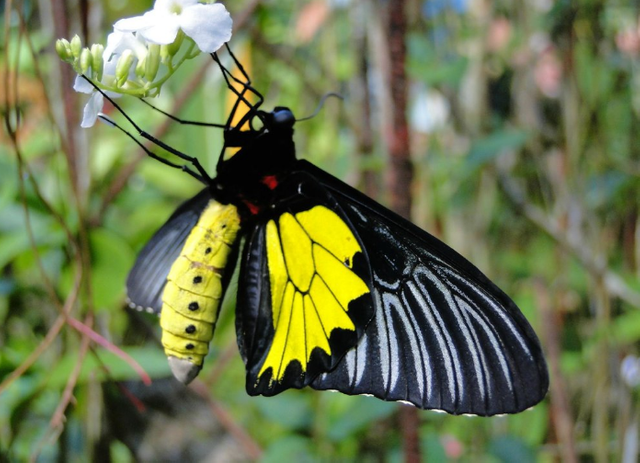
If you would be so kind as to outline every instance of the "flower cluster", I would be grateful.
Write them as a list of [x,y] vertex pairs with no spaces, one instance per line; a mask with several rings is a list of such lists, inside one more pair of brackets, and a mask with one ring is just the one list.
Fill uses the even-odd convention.
[[153,9],[140,16],[119,20],[114,25],[114,30],[107,38],[107,45],[95,44],[83,48],[81,40],[77,35],[71,40],[61,39],[56,42],[56,51],[63,60],[70,63],[78,74],[74,86],[74,90],[92,95],[84,108],[82,127],[89,127],[94,124],[103,106],[103,95],[94,88],[89,79],[110,97],[117,97],[123,94],[145,97],[157,96],[163,83],[174,73],[183,62],[196,56],[201,52],[213,53],[231,38],[232,19],[222,4],[203,4],[195,0],[156,0]]

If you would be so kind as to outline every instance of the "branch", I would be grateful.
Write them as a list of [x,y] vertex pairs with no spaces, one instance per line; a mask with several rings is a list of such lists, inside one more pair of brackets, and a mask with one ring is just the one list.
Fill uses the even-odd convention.
[[503,190],[519,211],[528,219],[544,231],[577,259],[589,273],[596,278],[601,279],[610,293],[618,297],[636,308],[640,308],[640,293],[629,286],[622,277],[607,267],[606,259],[601,255],[595,254],[593,250],[583,246],[584,240],[581,233],[567,233],[556,220],[546,214],[542,209],[528,201],[522,188],[507,172],[501,171],[499,175],[499,180]]

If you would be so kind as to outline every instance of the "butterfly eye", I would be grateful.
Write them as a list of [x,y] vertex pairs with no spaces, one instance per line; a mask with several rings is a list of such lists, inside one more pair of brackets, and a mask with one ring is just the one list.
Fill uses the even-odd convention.
[[292,112],[288,108],[280,107],[276,107],[273,112],[273,121],[274,125],[278,128],[291,128],[295,124],[296,120]]

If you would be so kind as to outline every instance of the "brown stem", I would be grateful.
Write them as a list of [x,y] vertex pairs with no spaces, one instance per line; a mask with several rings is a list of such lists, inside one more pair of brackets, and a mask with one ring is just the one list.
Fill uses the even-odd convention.
[[411,212],[411,199],[410,188],[413,178],[413,167],[410,157],[409,130],[406,114],[407,101],[406,50],[405,38],[406,33],[405,0],[390,0],[388,7],[388,37],[390,61],[390,74],[389,81],[392,105],[392,125],[389,129],[390,134],[388,142],[388,146],[391,164],[388,182],[390,187],[391,197],[391,206],[393,210],[406,218],[410,218]]
[[358,109],[354,116],[353,127],[357,138],[358,154],[364,166],[360,171],[361,178],[360,182],[364,193],[373,198],[378,196],[377,180],[375,170],[366,162],[371,159],[373,151],[373,134],[371,112],[371,95],[369,83],[369,66],[368,47],[369,43],[367,22],[366,3],[362,2],[356,5],[357,11],[354,21],[354,45],[358,61],[358,68],[353,91]]
[[189,387],[207,402],[212,413],[222,425],[236,440],[244,451],[246,455],[250,460],[255,461],[260,459],[263,453],[262,449],[259,445],[247,432],[240,424],[236,422],[229,412],[225,409],[221,403],[212,399],[209,389],[200,381],[195,381]]
[[[406,44],[406,0],[390,0],[387,12],[388,16],[387,31],[390,69],[389,82],[391,100],[392,124],[389,128],[388,147],[390,158],[389,185],[392,209],[404,217],[409,219],[411,214],[411,192],[410,188],[413,178],[413,166],[410,156],[409,129],[406,115],[407,105]],[[410,463],[420,463],[421,457],[418,434],[419,420],[417,409],[410,407],[403,407],[400,412],[400,416],[405,454],[405,462]]]
[[565,380],[561,370],[560,359],[562,351],[561,346],[561,337],[560,333],[562,324],[558,312],[553,310],[546,285],[536,281],[537,305],[540,311],[544,343],[550,370],[551,381],[550,388],[551,408],[550,413],[557,435],[563,462],[573,463],[578,461],[574,432],[574,427]]
[[[64,113],[64,125],[61,138],[61,142],[63,146],[63,151],[66,156],[71,182],[72,188],[77,198],[79,191],[79,174],[76,143],[73,135],[78,125],[76,98],[75,92],[68,91],[69,83],[73,81],[73,70],[69,65],[61,60],[58,60],[59,71],[61,76],[60,82],[63,88],[59,90],[62,97],[62,101]],[[55,37],[70,37],[68,20],[69,14],[65,0],[52,0],[53,24]]]

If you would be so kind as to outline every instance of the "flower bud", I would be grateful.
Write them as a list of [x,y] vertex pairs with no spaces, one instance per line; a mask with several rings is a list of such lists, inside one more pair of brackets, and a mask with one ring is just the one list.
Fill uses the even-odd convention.
[[68,40],[64,39],[59,39],[56,41],[55,48],[57,53],[62,60],[66,62],[73,61],[73,58],[71,53],[70,44]]
[[80,55],[82,48],[82,42],[79,36],[76,34],[72,39],[70,43],[70,47],[71,53],[74,58],[74,59],[78,59]]
[[134,58],[133,52],[127,48],[122,54],[118,60],[116,66],[115,74],[116,80],[116,85],[120,87],[124,85],[127,82],[131,66],[133,64]]
[[160,54],[161,62],[166,65],[171,62],[172,57],[169,53],[169,45],[161,45],[160,48]]
[[168,47],[168,52],[170,56],[175,56],[178,52],[185,39],[185,34],[181,31],[183,30],[178,30],[178,32],[176,38],[173,43],[169,44]]
[[89,70],[91,69],[91,53],[89,49],[88,48],[84,48],[81,50],[79,62],[80,68],[82,74],[87,75]]
[[93,77],[99,81],[102,79],[103,68],[104,64],[103,58],[104,46],[101,44],[93,44],[91,48],[91,66],[93,70]]
[[146,56],[145,58],[139,59],[138,60],[136,64],[135,71],[136,76],[142,78],[143,78],[145,74],[145,70]]
[[145,63],[145,68],[144,77],[147,81],[152,82],[155,78],[157,74],[160,64],[161,46],[157,44],[149,44],[148,48],[149,52],[146,58]]

